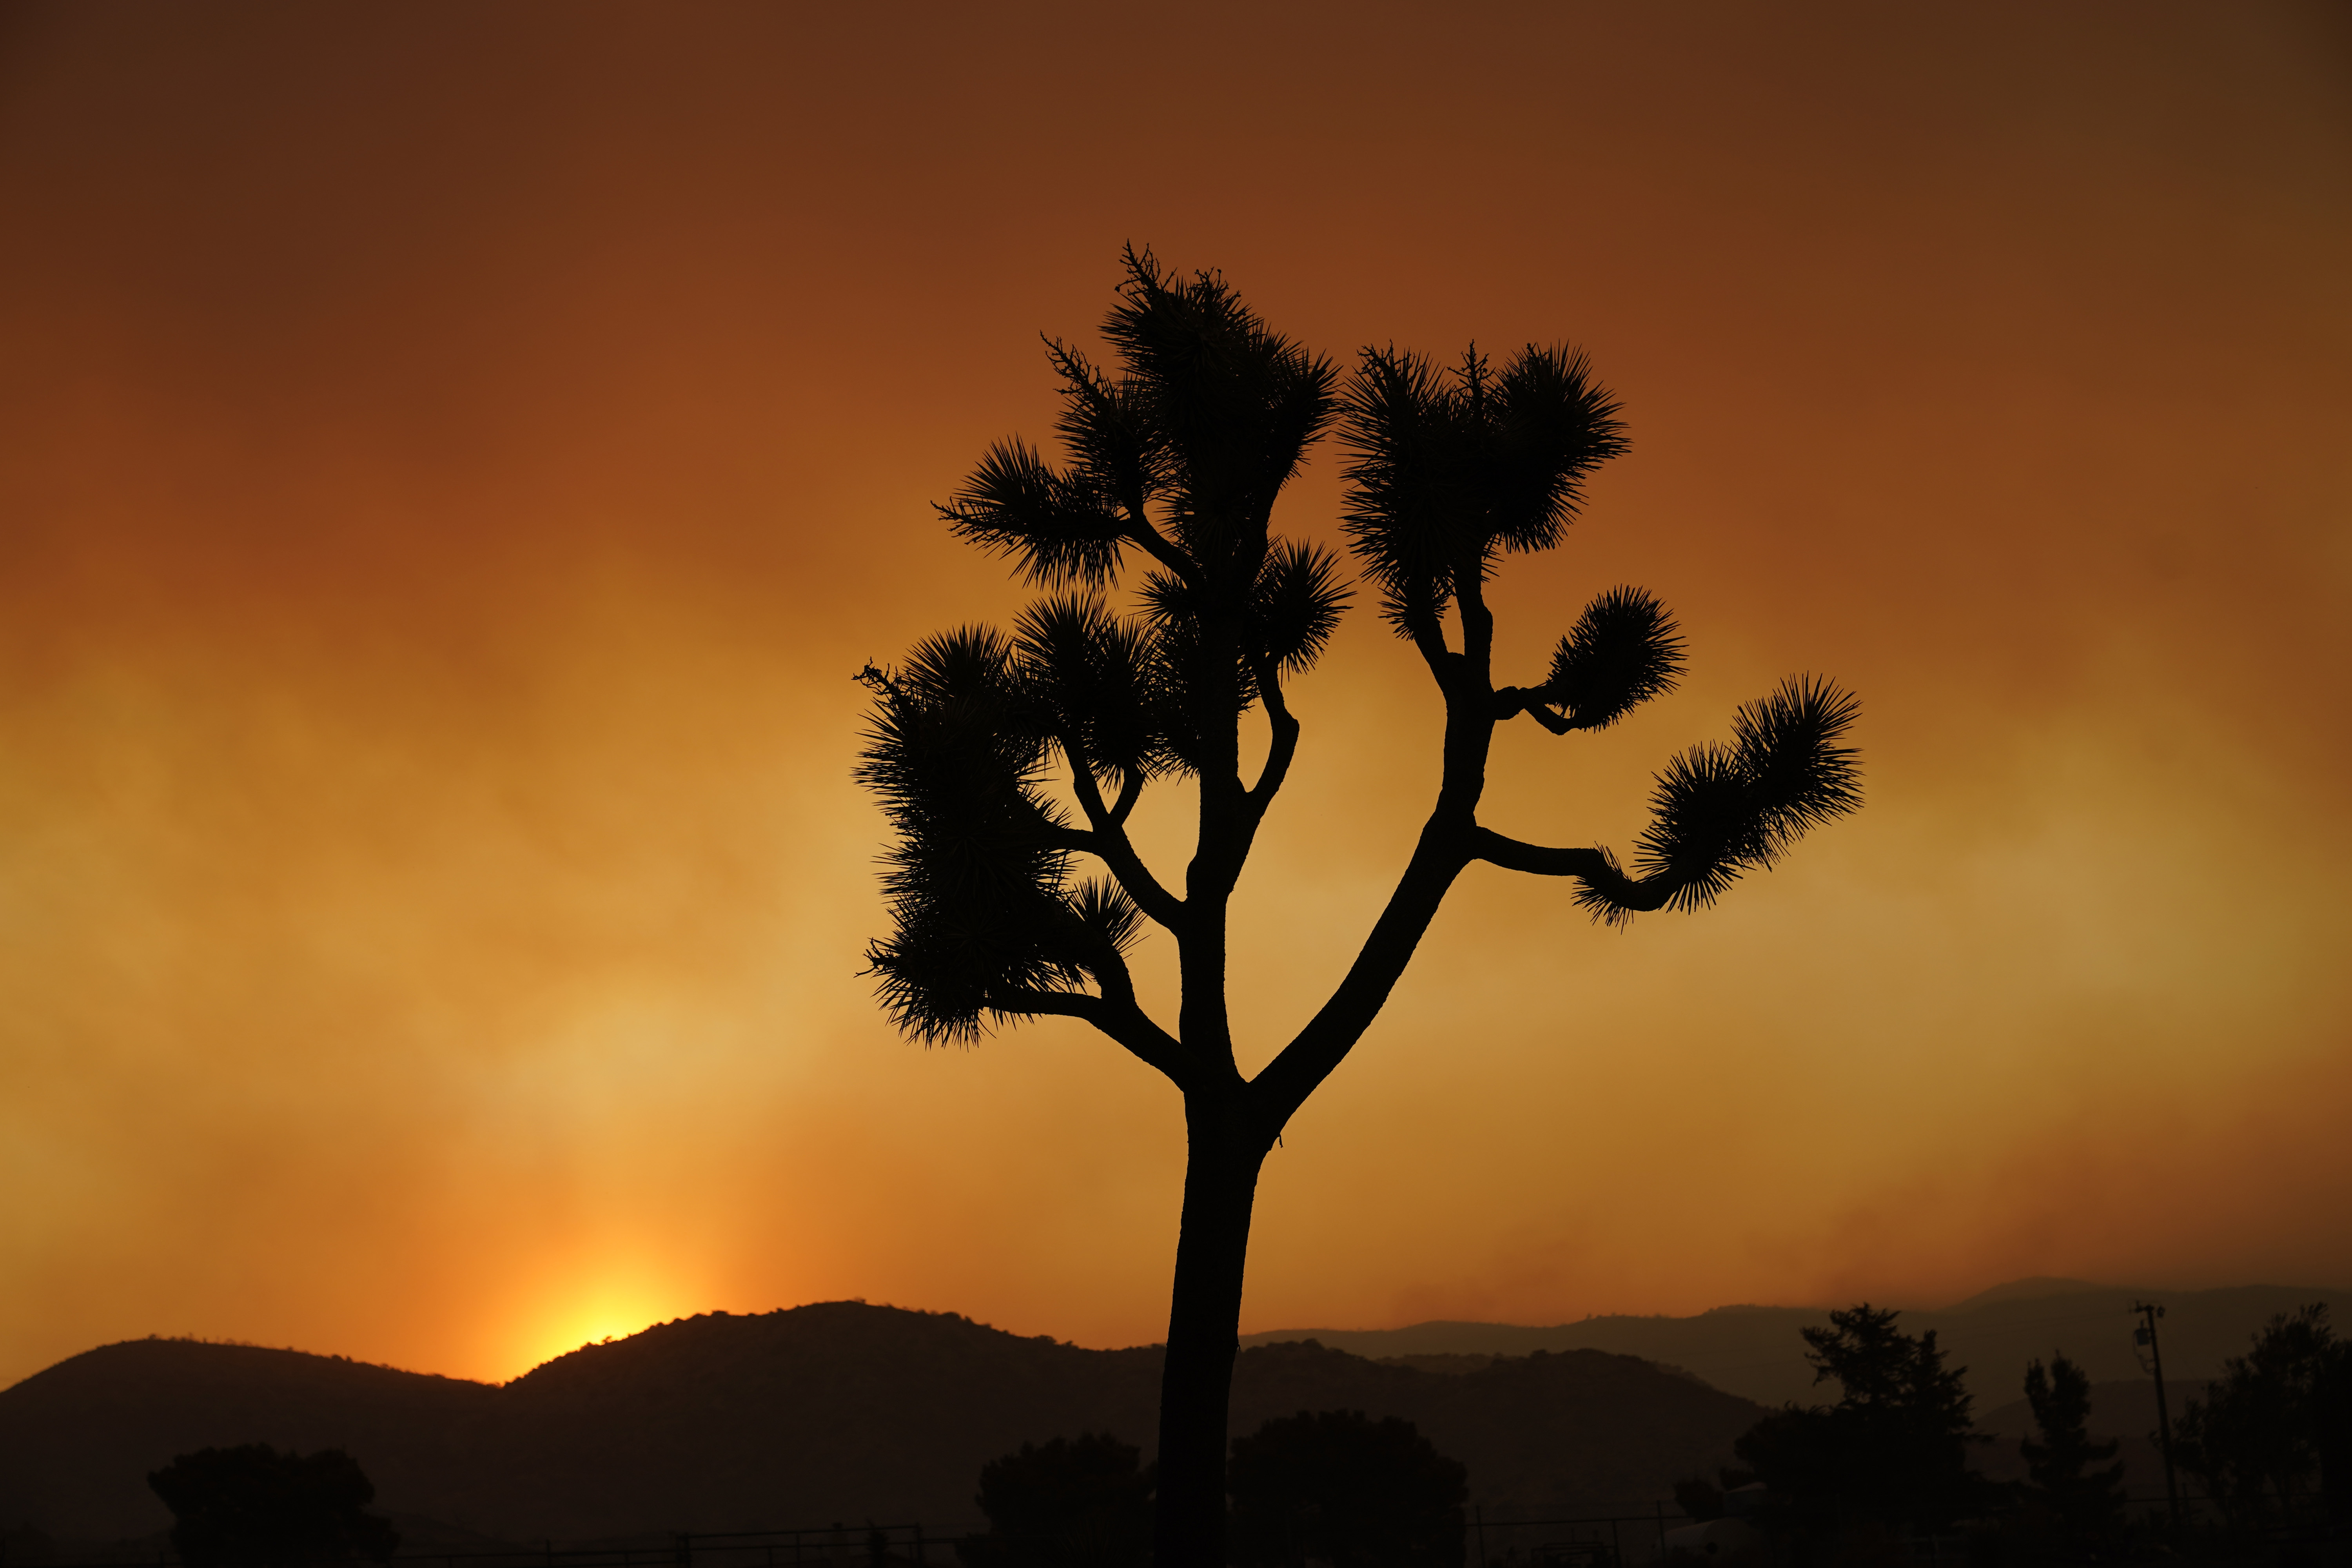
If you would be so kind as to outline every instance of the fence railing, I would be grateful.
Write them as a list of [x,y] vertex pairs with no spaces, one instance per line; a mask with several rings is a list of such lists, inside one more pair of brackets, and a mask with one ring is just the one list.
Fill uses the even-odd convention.
[[[944,1529],[915,1523],[878,1525],[866,1522],[761,1531],[647,1534],[588,1542],[411,1548],[396,1552],[391,1562],[404,1568],[959,1568],[958,1544],[985,1530],[976,1521]],[[1465,1561],[1475,1568],[1621,1568],[1663,1562],[1669,1554],[1669,1532],[1700,1522],[1672,1502],[1661,1500],[1640,1511],[1555,1516],[1474,1507],[1465,1520]],[[166,1548],[151,1552],[129,1549],[75,1558],[0,1558],[0,1568],[180,1568],[176,1554]],[[1919,1535],[1910,1553],[1920,1568],[1950,1568],[1968,1561],[1965,1534]],[[2201,1494],[2183,1490],[2179,1523],[2187,1531],[2218,1535],[2228,1527],[2221,1510]],[[2169,1524],[2167,1497],[2160,1492],[2133,1492],[2126,1500],[2132,1521],[2161,1530]],[[2309,1531],[2299,1521],[2234,1532],[2265,1540],[2300,1540]]]

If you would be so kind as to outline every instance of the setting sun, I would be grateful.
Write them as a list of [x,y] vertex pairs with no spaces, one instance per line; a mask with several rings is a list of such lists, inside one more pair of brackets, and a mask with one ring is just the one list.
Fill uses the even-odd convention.
[[709,1310],[710,1303],[695,1291],[677,1288],[674,1275],[642,1274],[623,1270],[593,1277],[595,1282],[578,1289],[553,1289],[541,1312],[520,1318],[517,1330],[506,1341],[510,1351],[500,1361],[509,1369],[500,1381],[518,1376],[549,1361],[588,1345],[628,1337],[659,1322]]

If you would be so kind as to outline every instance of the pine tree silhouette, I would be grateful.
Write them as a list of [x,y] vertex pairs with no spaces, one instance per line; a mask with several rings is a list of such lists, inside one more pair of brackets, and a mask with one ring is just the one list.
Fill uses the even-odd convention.
[[[1223,1563],[1224,1436],[1255,1182],[1277,1133],[1374,1020],[1454,880],[1474,861],[1576,881],[1575,901],[1611,924],[1646,910],[1703,909],[1748,870],[1770,868],[1803,832],[1859,805],[1856,754],[1842,744],[1858,707],[1828,681],[1799,677],[1735,715],[1730,743],[1699,745],[1667,763],[1629,869],[1605,848],[1538,847],[1486,829],[1476,818],[1495,727],[1523,714],[1555,734],[1601,729],[1676,684],[1684,660],[1673,620],[1646,592],[1613,588],[1587,606],[1533,686],[1494,685],[1487,586],[1507,554],[1552,549],[1579,512],[1588,475],[1626,447],[1616,406],[1578,352],[1529,345],[1498,366],[1473,351],[1450,368],[1395,349],[1365,350],[1352,376],[1269,329],[1215,272],[1181,278],[1134,250],[1104,330],[1116,369],[1049,340],[1061,395],[1062,467],[1018,439],[997,444],[940,514],[957,534],[1009,560],[1045,595],[1007,632],[970,626],[920,642],[899,669],[860,672],[877,697],[859,776],[878,796],[898,836],[885,864],[892,931],[867,950],[884,1003],[900,1030],[925,1042],[970,1042],[992,1025],[1052,1016],[1081,1018],[1167,1076],[1184,1096],[1189,1152],[1161,1397],[1155,1554],[1162,1568]],[[1330,552],[1274,533],[1271,511],[1312,445],[1336,426],[1349,456],[1344,532],[1391,626],[1420,651],[1444,704],[1442,783],[1418,842],[1358,956],[1326,1003],[1254,1079],[1236,1068],[1225,989],[1229,900],[1301,738],[1286,684],[1317,662],[1351,595]],[[1197,785],[1197,839],[1180,888],[1155,875],[1129,837],[1129,816],[1149,784],[1181,777]],[[1174,938],[1182,993],[1172,1029],[1139,1006],[1124,956],[1149,920]],[[1266,760],[1244,781],[1240,725],[1255,711],[1266,726]]]
[[1817,1383],[1835,1381],[1843,1393],[1835,1406],[1787,1406],[1765,1417],[1734,1444],[1737,1456],[1784,1502],[1784,1514],[1801,1533],[1821,1534],[1862,1520],[1937,1529],[1969,1512],[1982,1500],[1982,1485],[1966,1463],[1970,1446],[1989,1440],[1974,1433],[1963,1368],[1948,1368],[1934,1329],[1911,1337],[1895,1327],[1899,1312],[1861,1305],[1830,1313],[1831,1324],[1801,1330]]
[[2120,1526],[2126,1502],[2123,1464],[2106,1464],[2119,1453],[2120,1442],[2093,1443],[2088,1431],[2091,1399],[2088,1374],[2063,1353],[2055,1353],[2047,1369],[2038,1359],[2029,1363],[2023,1386],[2041,1438],[2021,1440],[2020,1450],[2029,1468],[2029,1494],[2068,1535],[2094,1547]]

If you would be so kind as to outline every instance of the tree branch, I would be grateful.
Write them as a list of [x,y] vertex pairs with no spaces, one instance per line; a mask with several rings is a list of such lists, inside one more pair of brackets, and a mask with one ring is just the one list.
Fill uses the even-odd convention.
[[1471,858],[1463,847],[1460,833],[1441,810],[1426,823],[1412,858],[1352,965],[1324,1005],[1248,1087],[1271,1137],[1341,1061],[1378,1014],[1408,963],[1450,886]]
[[1446,645],[1441,620],[1436,614],[1425,611],[1408,612],[1404,618],[1404,624],[1413,642],[1442,689],[1447,685],[1447,668],[1458,657]]
[[1464,657],[1483,685],[1487,681],[1491,660],[1495,621],[1490,608],[1484,604],[1483,591],[1484,560],[1474,555],[1458,567],[1455,575],[1455,603],[1464,635]]
[[1626,876],[1603,850],[1590,847],[1564,848],[1527,844],[1481,826],[1473,829],[1470,846],[1472,857],[1507,869],[1539,875],[1576,878],[1606,896],[1610,904],[1631,912],[1648,912],[1664,907],[1680,884],[1675,878],[1661,876],[1636,879]]
[[1198,569],[1189,557],[1160,532],[1139,506],[1129,502],[1124,508],[1127,524],[1120,536],[1139,546],[1187,584],[1197,584]]
[[1556,712],[1539,689],[1504,687],[1495,690],[1492,715],[1496,723],[1506,721],[1524,712],[1554,735],[1565,735],[1574,728],[1564,714]]
[[1252,834],[1283,785],[1295,755],[1300,734],[1300,723],[1290,711],[1279,682],[1279,670],[1268,660],[1253,661],[1253,671],[1267,717],[1271,733],[1268,756],[1256,783],[1247,791],[1248,815]]
[[1416,616],[1407,622],[1430,665],[1446,706],[1443,776],[1437,799],[1409,863],[1347,974],[1318,1012],[1249,1086],[1260,1113],[1276,1131],[1346,1056],[1383,1006],[1452,884],[1476,854],[1475,812],[1483,793],[1487,753],[1494,727],[1494,696],[1486,676],[1492,637],[1492,616],[1476,595],[1456,595],[1467,652],[1444,649],[1442,628],[1433,616]]
[[1120,794],[1109,808],[1108,819],[1113,826],[1123,826],[1142,795],[1145,781],[1141,771],[1129,771],[1124,774]]
[[1140,775],[1129,773],[1124,781],[1117,807],[1106,806],[1097,778],[1081,752],[1064,739],[1060,745],[1071,767],[1074,789],[1091,826],[1091,830],[1067,830],[1065,842],[1104,861],[1129,897],[1150,917],[1170,931],[1180,931],[1186,917],[1184,903],[1157,880],[1133,847],[1123,826],[1141,790]]
[[1170,1079],[1181,1089],[1189,1089],[1198,1074],[1198,1061],[1129,997],[1096,995],[1088,993],[1033,990],[1017,990],[990,993],[983,1005],[987,1011],[1009,1017],[1058,1016],[1082,1019]]

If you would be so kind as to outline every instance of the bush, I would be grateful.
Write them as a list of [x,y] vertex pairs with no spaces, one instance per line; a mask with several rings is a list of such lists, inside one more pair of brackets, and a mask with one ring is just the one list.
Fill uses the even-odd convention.
[[1108,1434],[1082,1434],[1076,1439],[1055,1438],[1042,1446],[1027,1445],[982,1467],[975,1502],[990,1521],[990,1531],[963,1542],[958,1551],[970,1568],[1139,1568],[1150,1560],[1154,1471],[1139,1464],[1139,1450]]
[[1393,1417],[1372,1423],[1360,1412],[1332,1411],[1270,1420],[1253,1436],[1234,1440],[1227,1479],[1232,1502],[1228,1540],[1234,1562],[1244,1568],[1300,1568],[1311,1557],[1337,1568],[1462,1568],[1466,1468],[1443,1455],[1408,1422]]
[[400,1538],[387,1520],[362,1511],[374,1497],[373,1487],[352,1457],[337,1448],[303,1456],[256,1444],[178,1455],[168,1467],[148,1476],[149,1486],[175,1515],[171,1540],[185,1568],[307,1568],[312,1564],[389,1559]]

